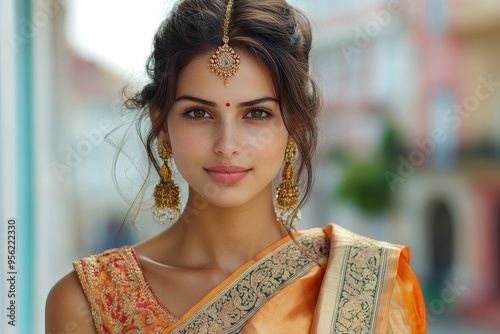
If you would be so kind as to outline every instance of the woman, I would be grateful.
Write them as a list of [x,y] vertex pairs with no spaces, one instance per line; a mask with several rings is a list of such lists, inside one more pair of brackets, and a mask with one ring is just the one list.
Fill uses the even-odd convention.
[[[110,250],[98,255],[85,257],[74,262],[75,270],[55,285],[47,299],[46,328],[48,333],[67,332],[69,328],[85,333],[425,333],[425,310],[418,282],[408,263],[409,256],[406,248],[361,237],[332,224],[324,228],[297,232],[294,225],[299,218],[299,209],[308,197],[312,182],[312,160],[317,138],[315,119],[320,106],[316,86],[309,74],[310,24],[303,14],[283,1],[225,0],[182,0],[157,31],[147,69],[151,80],[138,94],[127,101],[130,108],[140,109],[151,119],[151,129],[146,142],[147,154],[161,177],[154,193],[155,203],[152,213],[158,221],[173,224],[159,234],[134,246]],[[172,178],[169,165],[172,158],[189,186],[187,205],[181,213],[179,206],[179,188]],[[272,181],[279,173],[281,167],[283,171],[275,195]],[[163,166],[157,164],[154,152],[155,142]]]

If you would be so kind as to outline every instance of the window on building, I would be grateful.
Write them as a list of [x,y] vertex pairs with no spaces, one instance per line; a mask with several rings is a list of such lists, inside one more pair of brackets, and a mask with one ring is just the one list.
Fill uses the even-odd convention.
[[[433,150],[429,148],[430,160],[433,166],[440,167],[447,167],[451,166],[455,163],[458,146],[458,134],[457,129],[454,129],[451,122],[447,119],[446,115],[452,111],[455,98],[451,90],[447,88],[442,88],[433,94],[430,99],[428,128],[426,142],[430,142],[434,148]],[[437,138],[436,133],[440,134]]]
[[430,34],[437,36],[440,36],[446,33],[447,19],[446,4],[445,0],[427,0],[427,24]]

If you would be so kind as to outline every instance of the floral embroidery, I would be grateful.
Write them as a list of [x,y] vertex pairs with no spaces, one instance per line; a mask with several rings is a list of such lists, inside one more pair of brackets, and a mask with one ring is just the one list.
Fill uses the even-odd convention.
[[[297,243],[291,240],[263,257],[241,274],[239,279],[224,288],[208,303],[200,308],[196,313],[170,333],[182,334],[198,333],[234,333],[236,329],[241,328],[248,319],[267,301],[281,289],[303,275],[315,265],[317,261],[321,263],[327,259],[329,252],[329,239],[323,234],[319,235],[311,234],[301,234],[295,238]],[[305,254],[304,250],[311,254]]]
[[383,248],[377,243],[373,241],[365,239],[364,242],[360,240],[356,240],[347,250],[345,259],[346,263],[344,276],[341,280],[341,286],[338,305],[338,312],[334,320],[333,325],[334,333],[371,333],[375,327],[374,323],[376,319],[376,311],[378,307],[378,290],[380,289],[379,278],[384,269],[382,261],[383,253]]
[[159,304],[152,294],[135,259],[132,247],[124,247],[117,249],[113,249],[96,256],[89,256],[78,260],[73,263],[86,296],[90,304],[95,326],[99,333],[162,333],[166,328],[177,320],[175,316]]

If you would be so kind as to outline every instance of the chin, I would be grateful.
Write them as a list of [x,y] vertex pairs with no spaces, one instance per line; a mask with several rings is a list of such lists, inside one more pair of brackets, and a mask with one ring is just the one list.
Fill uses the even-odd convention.
[[245,205],[253,200],[257,194],[250,196],[251,195],[249,191],[243,188],[235,189],[222,189],[218,192],[213,194],[213,196],[203,195],[195,191],[194,198],[198,197],[202,198],[213,206],[221,208],[236,208]]
[[218,197],[214,199],[209,199],[209,203],[214,206],[216,207],[228,209],[231,208],[235,208],[240,207],[246,204],[250,201],[250,199],[236,198],[233,196],[227,198],[220,196],[222,197]]
[[[243,206],[256,201],[260,196],[268,197],[272,188],[272,182],[268,182],[267,186],[262,185],[261,187],[254,183],[242,182],[235,185],[228,186],[226,185],[218,185],[215,183],[211,182],[197,188],[190,187],[190,191],[193,193],[189,195],[194,198],[194,203],[196,203],[196,198],[201,198],[216,207],[225,208],[235,208]],[[205,186],[210,184],[210,187]]]

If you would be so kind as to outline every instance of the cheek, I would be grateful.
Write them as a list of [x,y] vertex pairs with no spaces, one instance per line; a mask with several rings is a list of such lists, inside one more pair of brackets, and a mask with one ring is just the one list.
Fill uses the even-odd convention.
[[261,137],[257,145],[258,155],[266,169],[273,173],[277,173],[282,164],[284,160],[284,154],[288,140],[288,134],[285,128],[281,129],[275,129],[275,131],[270,130],[261,133]]
[[172,150],[173,158],[178,169],[181,174],[186,180],[192,166],[197,164],[201,153],[207,152],[206,141],[202,140],[203,136],[197,135],[192,131],[188,131],[180,125],[173,122],[169,128],[169,134]]
[[205,160],[203,154],[207,154],[203,152],[203,148],[200,149],[199,145],[194,144],[194,142],[181,141],[177,141],[177,145],[172,145],[172,149],[173,159],[179,173],[182,177],[185,180],[189,183],[196,179],[198,174],[202,171],[203,163]]
[[268,149],[268,160],[267,158],[268,164],[268,168],[273,170],[273,173],[277,173],[281,166],[284,160],[284,154],[286,147],[286,141],[285,141],[280,145],[276,145],[276,144]]
[[187,134],[183,136],[181,133],[181,137],[171,136],[172,147],[172,151],[174,159],[178,167],[187,166],[194,164],[201,155],[205,155],[208,149],[206,141],[200,140],[200,137],[190,136]]
[[198,128],[197,130],[191,126],[187,125],[182,121],[177,118],[181,116],[172,116],[172,118],[168,120],[168,134],[171,144],[174,157],[179,159],[187,155],[195,154],[197,150],[202,150],[206,142],[204,139],[208,135]]

